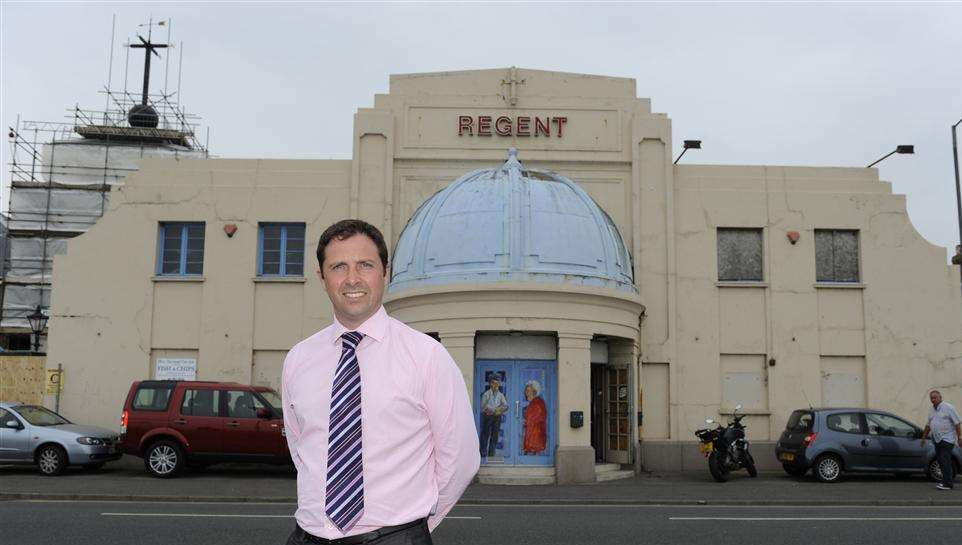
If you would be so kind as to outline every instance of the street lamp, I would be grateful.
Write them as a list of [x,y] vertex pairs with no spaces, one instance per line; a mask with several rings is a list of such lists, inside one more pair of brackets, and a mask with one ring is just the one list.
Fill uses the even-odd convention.
[[883,160],[896,153],[901,154],[914,154],[914,145],[898,145],[896,149],[870,164],[865,168],[870,168]]
[[677,164],[678,162],[688,149],[701,149],[702,140],[683,140],[683,149],[679,156],[675,160],[673,164]]
[[[959,167],[958,150],[956,132],[956,128],[962,123],[962,118],[951,127],[954,167],[956,191],[957,195],[957,210],[959,226],[960,243],[962,243],[962,188],[960,188],[960,180]],[[958,245],[956,255],[953,259],[953,263],[960,264],[960,275],[962,275],[962,249]]]
[[48,318],[43,312],[41,306],[37,305],[33,313],[27,316],[27,319],[34,336],[34,341],[33,350],[35,353],[39,352],[40,342],[40,336],[45,328]]

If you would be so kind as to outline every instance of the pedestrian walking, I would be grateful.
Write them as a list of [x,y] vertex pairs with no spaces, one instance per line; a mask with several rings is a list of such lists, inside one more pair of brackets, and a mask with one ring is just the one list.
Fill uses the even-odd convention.
[[291,456],[297,469],[298,506],[295,514],[296,526],[286,543],[422,545],[432,543],[430,534],[453,507],[478,470],[480,461],[478,440],[465,382],[455,362],[440,343],[388,316],[382,304],[389,268],[386,244],[378,228],[359,220],[342,220],[326,229],[317,246],[318,275],[333,306],[334,322],[291,348],[283,365],[282,382],[284,425]]
[[941,480],[936,487],[941,490],[950,490],[954,488],[955,475],[952,457],[952,451],[957,443],[962,447],[962,421],[955,407],[943,400],[941,394],[938,390],[932,390],[929,395],[933,407],[929,414],[928,420],[922,435],[922,444],[930,435],[935,445],[937,461],[941,470]]

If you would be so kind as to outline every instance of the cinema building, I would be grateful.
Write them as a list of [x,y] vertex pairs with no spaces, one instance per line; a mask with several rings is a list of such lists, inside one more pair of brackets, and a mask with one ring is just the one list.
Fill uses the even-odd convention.
[[905,200],[871,168],[673,165],[671,119],[637,96],[635,80],[513,68],[391,76],[389,92],[355,114],[351,160],[146,159],[112,195],[106,215],[55,259],[48,366],[64,365],[63,413],[79,420],[116,427],[124,396],[133,380],[177,376],[278,386],[286,350],[333,320],[330,305],[315,274],[313,247],[324,228],[344,217],[360,217],[380,227],[388,241],[393,266],[385,306],[392,315],[441,341],[460,366],[481,426],[480,402],[496,377],[506,402],[481,473],[488,482],[595,482],[597,468],[616,463],[621,471],[683,469],[703,465],[691,441],[706,417],[723,418],[741,403],[760,464],[771,465],[770,447],[793,409],[815,405],[872,406],[922,421],[928,387],[939,386],[949,401],[962,405],[962,307],[959,268],[947,265],[946,250],[924,241],[908,220]]

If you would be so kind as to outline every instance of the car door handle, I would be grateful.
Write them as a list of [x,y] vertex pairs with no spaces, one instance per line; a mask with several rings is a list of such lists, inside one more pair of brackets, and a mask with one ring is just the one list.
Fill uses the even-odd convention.
[[185,419],[178,419],[173,421],[174,424],[184,425],[188,423],[187,422]]
[[228,427],[233,427],[235,428],[240,426],[241,425],[237,422],[235,421],[233,422],[229,422],[225,425]]

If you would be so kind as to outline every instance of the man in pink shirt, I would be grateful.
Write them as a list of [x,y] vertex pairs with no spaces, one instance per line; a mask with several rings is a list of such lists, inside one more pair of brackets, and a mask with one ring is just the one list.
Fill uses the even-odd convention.
[[287,544],[318,543],[345,545],[361,543],[388,545],[431,544],[430,534],[453,507],[478,470],[480,461],[478,440],[465,382],[456,364],[440,343],[388,316],[381,303],[388,276],[387,248],[379,229],[361,220],[343,220],[329,227],[322,235],[317,248],[318,274],[331,301],[335,318],[334,323],[295,345],[288,354],[283,367],[282,388],[285,433],[298,475],[298,504],[295,527]]

